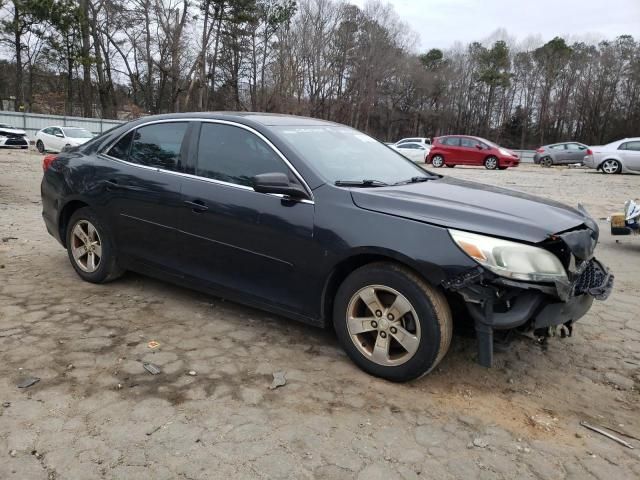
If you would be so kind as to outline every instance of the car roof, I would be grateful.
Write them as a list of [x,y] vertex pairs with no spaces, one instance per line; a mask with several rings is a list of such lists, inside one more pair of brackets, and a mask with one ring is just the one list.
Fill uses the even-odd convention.
[[155,120],[206,119],[227,120],[247,124],[251,123],[266,126],[337,126],[344,127],[344,125],[329,121],[314,118],[283,114],[255,112],[242,112],[221,111],[217,112],[190,112],[166,114],[141,117],[133,123],[142,123]]
[[448,137],[463,138],[470,138],[485,142],[489,142],[491,141],[484,138],[471,135],[469,135],[451,134],[453,135],[443,135],[438,138],[442,138]]

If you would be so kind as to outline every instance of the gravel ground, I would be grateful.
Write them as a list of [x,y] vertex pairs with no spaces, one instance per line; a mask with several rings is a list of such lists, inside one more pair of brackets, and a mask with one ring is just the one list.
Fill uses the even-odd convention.
[[[640,176],[606,176],[580,169],[525,167],[496,173],[472,168],[445,169],[441,173],[509,187],[574,204],[581,201],[600,222],[603,231],[598,255],[616,274],[616,289],[608,301],[596,303],[568,340],[552,339],[546,352],[526,337],[515,340],[507,353],[497,353],[496,368],[486,370],[472,362],[476,351],[472,339],[455,337],[450,351],[438,369],[429,376],[409,384],[394,384],[362,374],[342,353],[332,333],[133,274],[105,286],[82,283],[69,264],[65,251],[47,234],[40,215],[41,157],[29,152],[0,152],[0,463],[0,479],[185,478],[360,478],[364,479],[537,478],[613,479],[640,478],[640,441],[628,439],[637,449],[629,449],[580,426],[581,419],[640,436],[640,238],[614,241],[603,217],[621,208],[624,200],[640,195]],[[270,390],[273,372],[285,372],[286,385]],[[141,363],[149,361],[161,367],[162,373],[154,376],[145,371]],[[39,383],[19,390],[17,383],[29,376],[40,377]],[[153,350],[147,345],[152,339],[160,344]]]

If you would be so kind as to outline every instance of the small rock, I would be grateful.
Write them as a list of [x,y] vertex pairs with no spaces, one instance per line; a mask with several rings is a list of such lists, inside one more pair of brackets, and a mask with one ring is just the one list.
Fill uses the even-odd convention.
[[196,376],[197,374],[197,372],[195,370],[191,370],[186,373],[190,376]]
[[475,438],[473,441],[473,446],[480,448],[485,448],[489,446],[488,442],[481,438]]
[[272,383],[269,387],[269,389],[273,390],[286,384],[285,372],[275,372],[271,375],[273,375],[273,379]]
[[67,371],[73,370],[76,367],[72,364],[68,364],[66,368]]
[[5,408],[9,408],[11,406],[11,402],[5,401],[7,402],[3,402],[2,406]]
[[27,388],[39,382],[41,378],[35,377],[27,377],[18,383],[17,386],[19,388]]
[[15,450],[11,450],[9,453],[10,456],[12,457],[16,457],[17,453],[17,451]]

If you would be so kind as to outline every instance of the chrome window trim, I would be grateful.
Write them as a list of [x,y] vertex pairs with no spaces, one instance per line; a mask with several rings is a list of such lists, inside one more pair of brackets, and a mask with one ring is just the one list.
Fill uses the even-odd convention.
[[265,142],[287,166],[301,183],[309,196],[309,199],[302,199],[296,200],[302,203],[314,203],[314,198],[312,190],[302,176],[297,170],[279,150],[275,145],[262,134],[253,128],[243,124],[227,120],[200,118],[181,118],[179,119],[170,119],[154,120],[134,126],[124,132],[102,149],[99,153],[110,159],[119,161],[127,164],[180,175],[184,175],[191,178],[201,179],[224,185],[237,187],[248,190],[255,191],[253,188],[246,186],[185,173],[181,172],[176,172],[156,167],[151,167],[130,162],[109,156],[106,152],[110,150],[120,139],[132,131],[145,126],[162,123],[196,122],[221,124],[239,127],[252,133]]

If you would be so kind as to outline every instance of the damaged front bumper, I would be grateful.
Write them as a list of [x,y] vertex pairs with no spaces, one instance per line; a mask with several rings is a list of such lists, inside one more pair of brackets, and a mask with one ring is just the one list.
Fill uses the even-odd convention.
[[491,367],[493,362],[493,335],[495,330],[517,329],[522,331],[547,332],[551,327],[564,326],[570,333],[572,324],[586,314],[595,299],[605,300],[612,290],[614,277],[604,265],[594,258],[580,261],[579,265],[575,266],[575,257],[572,257],[572,266],[569,270],[570,280],[553,284],[541,284],[510,280],[496,275],[479,266],[444,282],[443,287],[449,291],[459,294],[464,300],[468,311],[474,322],[478,343],[478,361],[482,366]]

